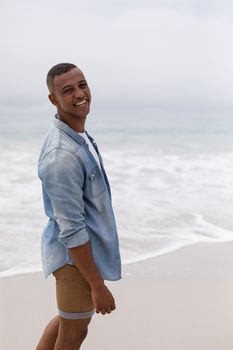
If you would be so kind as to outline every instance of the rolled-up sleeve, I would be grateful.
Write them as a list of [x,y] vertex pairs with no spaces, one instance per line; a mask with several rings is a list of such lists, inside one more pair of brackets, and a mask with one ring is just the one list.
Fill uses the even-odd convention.
[[85,217],[83,195],[84,174],[82,167],[79,162],[77,157],[73,154],[63,149],[54,149],[47,154],[42,161],[41,178],[44,190],[50,199],[54,214],[55,219],[59,226],[60,232],[58,239],[67,249],[85,244],[89,239],[85,224]]

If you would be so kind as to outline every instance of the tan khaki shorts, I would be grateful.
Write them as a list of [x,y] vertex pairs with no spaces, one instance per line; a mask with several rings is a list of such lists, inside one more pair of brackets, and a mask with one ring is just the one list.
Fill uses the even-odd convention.
[[91,289],[88,283],[83,277],[80,272],[75,266],[71,265],[65,265],[53,273],[56,279],[56,289],[57,303],[59,314],[61,317],[69,319],[82,319],[89,318],[93,315],[94,311],[94,307],[91,295]]

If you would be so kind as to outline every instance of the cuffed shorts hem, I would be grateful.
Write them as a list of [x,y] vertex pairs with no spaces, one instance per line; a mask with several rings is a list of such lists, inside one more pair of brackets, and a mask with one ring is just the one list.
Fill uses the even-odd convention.
[[95,311],[94,310],[87,312],[64,312],[60,310],[58,310],[58,315],[63,318],[72,320],[77,319],[84,319],[91,318],[93,315]]

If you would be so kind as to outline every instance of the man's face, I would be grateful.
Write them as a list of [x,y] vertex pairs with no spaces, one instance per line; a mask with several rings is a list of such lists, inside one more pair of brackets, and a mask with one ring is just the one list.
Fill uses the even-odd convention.
[[58,111],[59,115],[65,119],[76,118],[85,118],[89,112],[90,108],[91,96],[89,88],[84,76],[82,72],[78,68],[74,68],[68,72],[55,77],[53,83],[53,88],[49,96],[50,101],[56,106]]

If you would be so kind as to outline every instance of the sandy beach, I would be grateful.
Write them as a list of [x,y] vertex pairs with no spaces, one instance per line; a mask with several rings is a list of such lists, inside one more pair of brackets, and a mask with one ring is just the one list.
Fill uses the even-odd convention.
[[[82,348],[84,350],[126,350],[130,349],[169,350],[231,350],[233,346],[233,334],[232,330],[233,314],[233,243],[203,244],[205,243],[182,248],[172,253],[139,263],[124,266],[122,280],[118,282],[108,283],[117,301],[117,310],[110,315],[106,316],[95,315],[89,328],[89,336]],[[53,277],[44,281],[42,273],[31,274],[0,279],[0,350],[33,350],[47,321],[56,314],[55,294]]]

